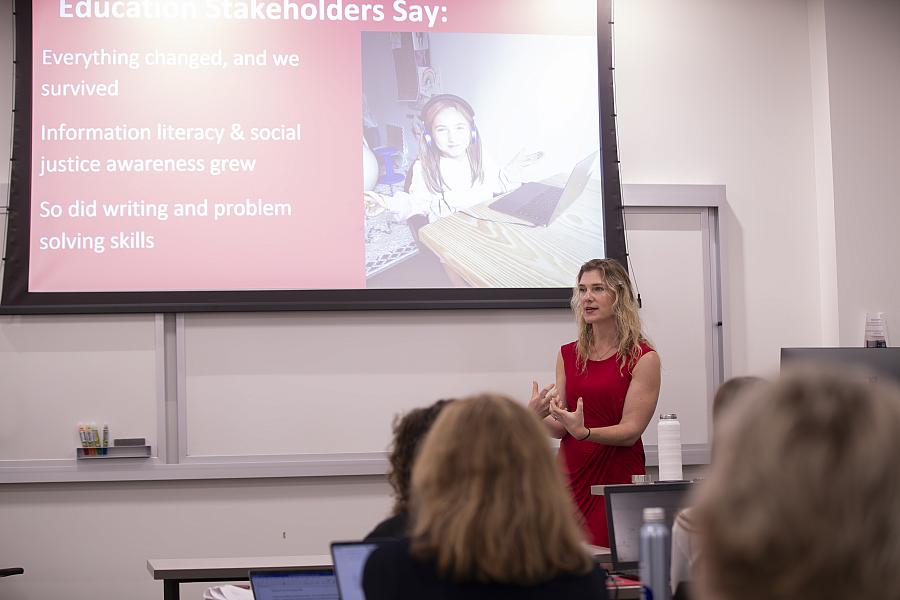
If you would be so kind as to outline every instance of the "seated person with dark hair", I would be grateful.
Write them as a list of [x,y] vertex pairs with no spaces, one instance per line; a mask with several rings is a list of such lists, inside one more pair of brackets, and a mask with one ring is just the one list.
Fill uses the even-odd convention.
[[395,501],[391,516],[380,523],[366,536],[366,540],[404,537],[407,531],[409,504],[410,481],[413,464],[422,441],[443,408],[453,400],[441,399],[427,407],[414,409],[401,417],[395,418],[393,426],[393,437],[392,450],[389,458],[390,466],[388,479],[394,491]]

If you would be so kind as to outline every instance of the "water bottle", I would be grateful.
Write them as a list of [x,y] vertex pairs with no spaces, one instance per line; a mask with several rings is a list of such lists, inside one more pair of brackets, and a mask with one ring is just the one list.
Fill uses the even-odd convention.
[[659,481],[677,481],[683,479],[681,443],[680,424],[675,413],[660,414],[660,419],[658,423],[658,447]]
[[665,521],[665,514],[663,508],[643,508],[643,524],[640,530],[640,565],[641,595],[642,600],[671,600],[670,575],[670,554],[671,550],[670,531]]
[[865,334],[865,348],[883,348],[888,346],[887,340],[886,321],[883,311],[875,313],[866,313]]

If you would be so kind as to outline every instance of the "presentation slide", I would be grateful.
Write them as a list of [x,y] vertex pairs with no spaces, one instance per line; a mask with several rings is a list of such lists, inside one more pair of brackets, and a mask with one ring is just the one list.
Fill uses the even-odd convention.
[[314,290],[389,288],[568,288],[582,261],[606,255],[600,160],[600,113],[598,105],[597,5],[595,0],[474,0],[363,2],[344,0],[36,0],[32,2],[31,158],[27,285],[28,293]]

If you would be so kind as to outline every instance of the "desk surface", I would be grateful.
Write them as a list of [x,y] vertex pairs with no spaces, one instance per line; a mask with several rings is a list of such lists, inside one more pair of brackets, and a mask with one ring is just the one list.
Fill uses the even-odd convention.
[[[592,178],[581,196],[548,227],[532,227],[526,222],[488,208],[489,201],[464,211],[480,219],[458,212],[424,226],[419,231],[419,239],[468,284],[474,287],[571,287],[575,275],[583,263],[602,254],[604,241],[601,183]],[[565,185],[566,175],[557,175],[543,182],[561,188]],[[520,223],[528,226],[509,224]]]
[[179,580],[183,581],[208,580],[230,580],[247,579],[249,570],[263,568],[291,568],[312,570],[332,567],[332,559],[330,555],[310,555],[306,556],[233,557],[229,558],[200,558],[150,559],[146,562],[148,570],[155,580]]
[[[146,562],[148,570],[155,580],[164,580],[170,587],[165,590],[165,598],[179,598],[177,583],[184,582],[209,581],[227,581],[246,580],[250,569],[265,568],[277,568],[316,569],[332,567],[332,557],[328,555],[308,555],[303,556],[234,557],[224,558],[194,558],[150,559]],[[617,589],[619,599],[639,598],[640,587],[637,583],[611,578],[607,586],[612,590]],[[588,546],[589,550],[599,564],[608,563],[610,554],[608,547]]]

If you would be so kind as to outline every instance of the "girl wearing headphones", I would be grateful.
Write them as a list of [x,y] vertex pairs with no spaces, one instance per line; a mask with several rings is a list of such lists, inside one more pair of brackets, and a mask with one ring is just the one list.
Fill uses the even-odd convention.
[[492,199],[494,195],[510,191],[519,185],[513,178],[519,169],[529,166],[543,156],[541,152],[524,155],[520,152],[504,169],[497,168],[484,156],[481,139],[475,123],[475,114],[470,104],[458,96],[447,94],[433,96],[423,107],[420,114],[424,128],[419,139],[419,159],[413,164],[408,180],[408,193],[387,197],[368,193],[366,196],[404,219],[417,214],[425,215],[431,221]]

